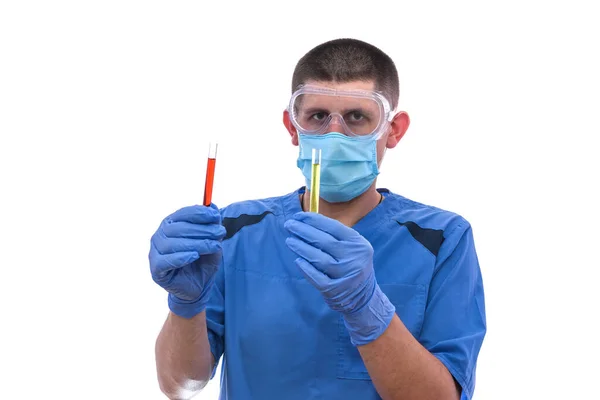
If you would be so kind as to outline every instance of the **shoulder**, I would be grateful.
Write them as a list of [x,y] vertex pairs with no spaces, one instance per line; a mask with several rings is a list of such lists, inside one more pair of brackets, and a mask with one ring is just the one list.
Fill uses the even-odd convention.
[[257,199],[247,200],[232,203],[221,209],[222,223],[227,230],[226,239],[231,238],[243,228],[249,226],[261,224],[261,225],[270,220],[274,220],[284,214],[285,203],[296,196],[297,192],[294,192],[283,195]]
[[414,200],[392,192],[388,192],[385,199],[391,203],[388,206],[388,219],[399,226],[408,230],[411,235],[435,256],[443,258],[447,252],[453,249],[464,234],[472,229],[470,223],[461,215],[455,212],[428,204]]
[[452,234],[455,230],[468,229],[471,225],[463,216],[455,212],[408,198],[399,194],[389,191],[385,199],[394,203],[389,214],[390,218],[401,224],[417,225],[423,229],[430,229],[443,231],[445,236]]

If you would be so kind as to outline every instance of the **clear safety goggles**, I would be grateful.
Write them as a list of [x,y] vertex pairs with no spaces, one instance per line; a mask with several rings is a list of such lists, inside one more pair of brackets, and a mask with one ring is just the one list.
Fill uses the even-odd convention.
[[380,92],[361,90],[338,90],[311,85],[304,85],[293,93],[288,108],[291,121],[299,133],[315,135],[331,132],[339,132],[349,136],[361,137],[367,139],[378,139],[385,133],[394,114],[387,99]]

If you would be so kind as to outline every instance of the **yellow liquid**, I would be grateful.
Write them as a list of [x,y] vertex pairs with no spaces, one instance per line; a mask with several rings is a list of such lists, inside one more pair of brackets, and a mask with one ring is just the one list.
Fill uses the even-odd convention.
[[319,197],[320,179],[320,164],[312,164],[311,178],[310,199],[310,204],[309,208],[310,212],[318,213],[319,205],[319,201],[320,195]]

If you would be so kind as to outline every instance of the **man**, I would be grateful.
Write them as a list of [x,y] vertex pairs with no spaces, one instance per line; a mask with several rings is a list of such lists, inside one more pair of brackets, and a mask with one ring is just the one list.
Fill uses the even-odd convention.
[[158,377],[162,392],[175,399],[192,397],[212,378],[222,355],[221,398],[237,399],[470,399],[474,390],[476,361],[486,330],[484,295],[480,270],[469,223],[459,215],[410,200],[389,190],[376,188],[376,179],[385,150],[394,148],[410,126],[406,112],[395,112],[399,94],[398,75],[393,61],[378,48],[358,40],[342,39],[321,44],[302,57],[294,70],[291,101],[282,118],[294,146],[299,146],[298,166],[306,178],[306,188],[310,188],[312,149],[321,149],[322,158],[319,213],[309,212],[310,192],[303,188],[282,196],[233,204],[219,211],[215,205],[184,207],[166,218],[152,237],[149,258],[153,279],[167,291],[170,312],[156,343]]

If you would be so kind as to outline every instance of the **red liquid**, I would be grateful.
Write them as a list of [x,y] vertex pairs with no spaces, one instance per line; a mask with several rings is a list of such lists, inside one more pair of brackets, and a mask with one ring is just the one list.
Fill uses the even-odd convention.
[[208,158],[206,174],[204,197],[203,206],[210,206],[212,201],[212,193],[213,189],[214,175],[216,160],[215,158]]

